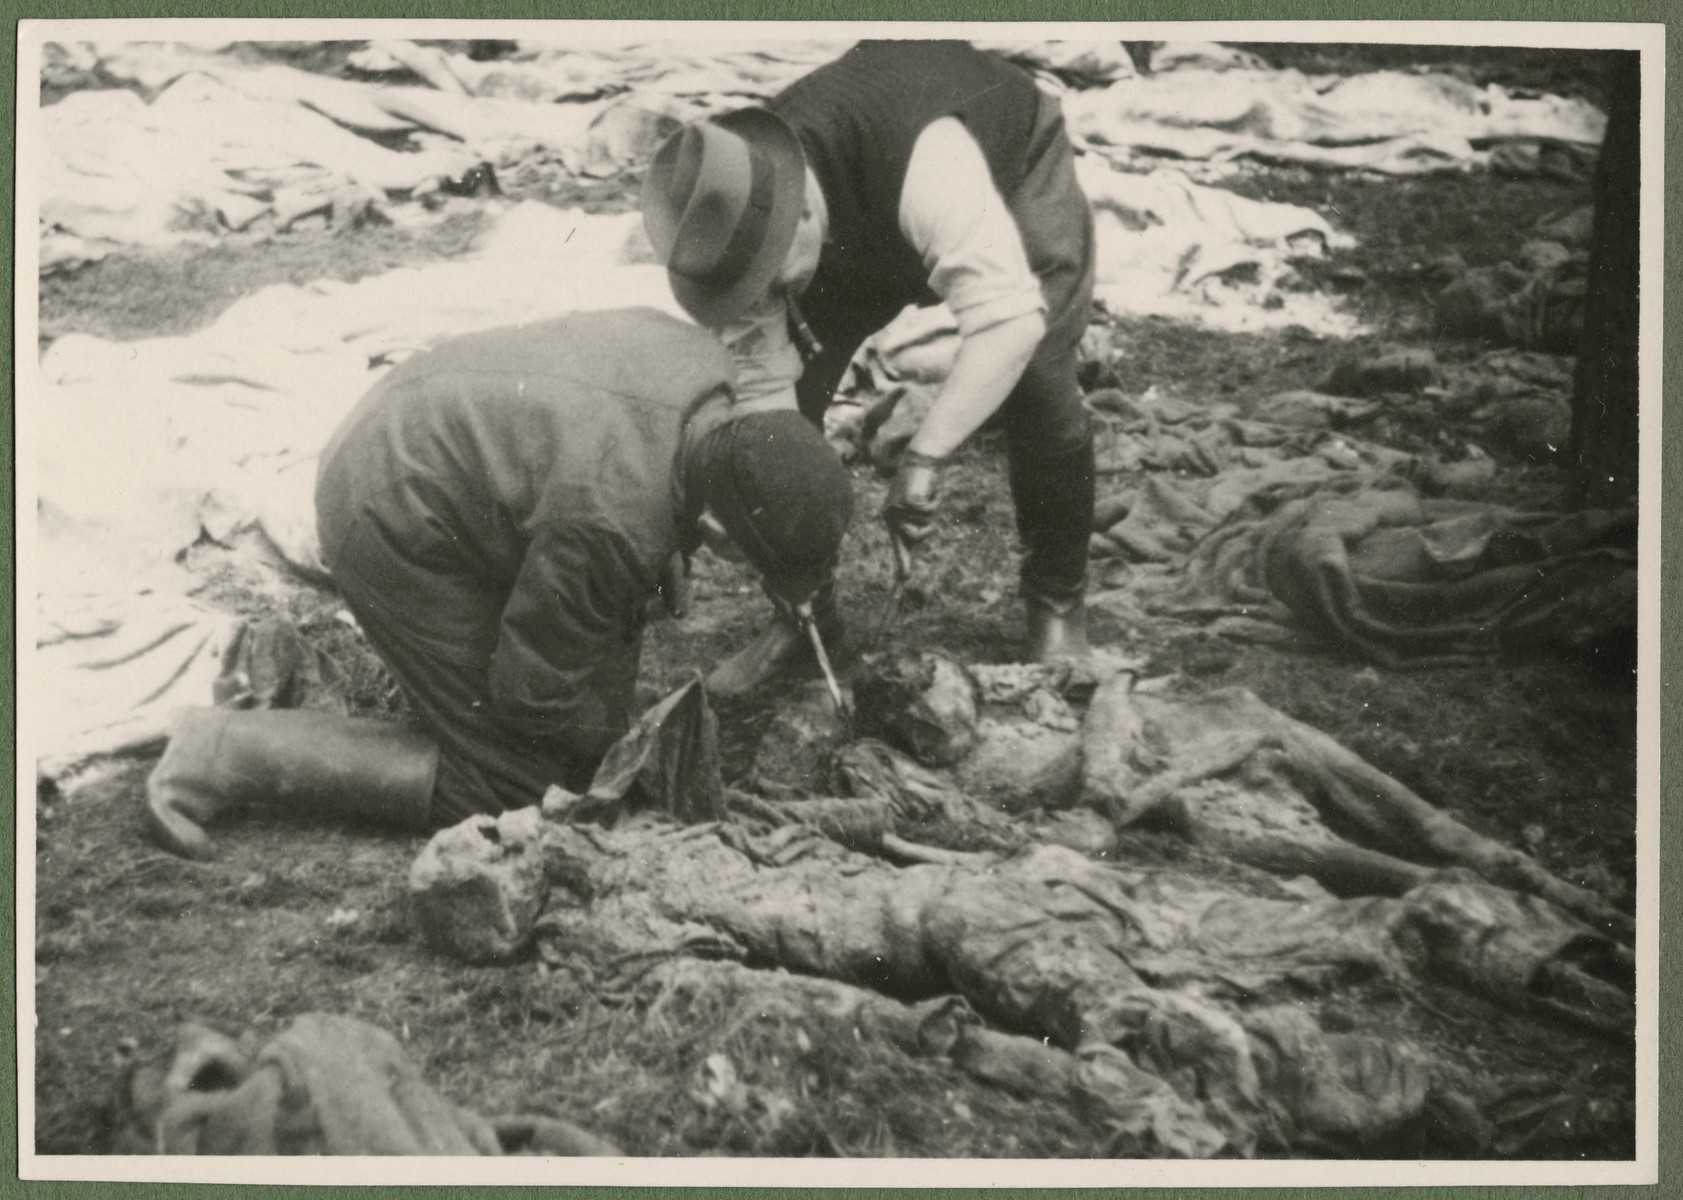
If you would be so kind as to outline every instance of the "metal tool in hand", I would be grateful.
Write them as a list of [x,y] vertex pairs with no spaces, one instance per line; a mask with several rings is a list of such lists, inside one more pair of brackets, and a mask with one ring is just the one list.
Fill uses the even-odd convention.
[[912,566],[911,547],[900,538],[890,526],[889,539],[894,562],[894,579],[887,602],[878,623],[872,643],[873,650],[879,648],[899,616]]
[[789,329],[803,363],[811,363],[823,350],[823,346],[806,322],[793,293],[785,293],[785,302]]
[[795,617],[810,641],[838,715],[845,721],[851,720],[851,714],[837,680],[815,621],[811,601],[807,600],[794,608]]

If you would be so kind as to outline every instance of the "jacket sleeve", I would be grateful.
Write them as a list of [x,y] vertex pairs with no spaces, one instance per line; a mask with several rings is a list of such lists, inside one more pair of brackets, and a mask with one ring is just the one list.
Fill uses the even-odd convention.
[[519,735],[584,758],[597,758],[629,728],[646,602],[655,587],[622,539],[599,527],[571,522],[548,525],[530,545],[502,616],[500,636],[489,665],[489,690],[499,718]]

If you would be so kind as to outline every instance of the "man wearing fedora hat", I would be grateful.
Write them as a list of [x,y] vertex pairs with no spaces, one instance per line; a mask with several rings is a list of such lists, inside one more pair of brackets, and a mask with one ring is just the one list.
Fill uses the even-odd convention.
[[[1083,602],[1094,493],[1093,435],[1076,377],[1076,353],[1090,309],[1094,268],[1092,212],[1077,182],[1059,105],[1021,70],[962,42],[864,42],[790,86],[767,104],[687,126],[661,146],[644,181],[645,225],[682,306],[732,348],[743,404],[797,409],[819,423],[860,343],[910,303],[945,302],[957,319],[961,343],[949,377],[898,466],[883,513],[895,540],[908,548],[930,535],[939,504],[942,463],[997,411],[1005,428],[1009,482],[1024,552],[1020,575],[1033,660],[1044,662],[1087,654]],[[796,630],[776,621],[756,642],[709,677],[709,688],[724,694],[752,687],[800,649]]]
[[177,854],[208,854],[204,823],[227,808],[276,805],[418,829],[536,803],[552,782],[581,790],[607,749],[629,728],[645,615],[657,598],[672,606],[672,561],[698,548],[700,513],[708,510],[763,574],[774,597],[788,609],[803,606],[831,572],[853,501],[847,473],[809,422],[795,412],[759,411],[732,404],[730,358],[714,337],[668,315],[646,309],[582,314],[461,337],[395,367],[348,415],[321,455],[315,495],[323,559],[360,628],[403,688],[419,728],[311,711],[190,709],[180,713],[164,756],[148,781],[146,817],[154,836]]

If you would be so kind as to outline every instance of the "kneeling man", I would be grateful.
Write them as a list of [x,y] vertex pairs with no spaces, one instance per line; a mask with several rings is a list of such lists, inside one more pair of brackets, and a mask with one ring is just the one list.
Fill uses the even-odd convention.
[[735,408],[730,357],[710,335],[650,309],[586,314],[463,337],[394,368],[352,411],[323,452],[315,496],[323,559],[365,635],[400,683],[419,727],[305,711],[185,710],[147,787],[148,825],[166,848],[197,857],[210,852],[203,823],[228,808],[259,804],[345,815],[416,830],[535,803],[552,782],[581,789],[606,751],[630,726],[644,617],[675,557],[697,549],[699,518],[709,511],[759,571],[770,594],[792,609],[807,603],[831,572],[852,508],[851,481],[812,425],[796,413]]

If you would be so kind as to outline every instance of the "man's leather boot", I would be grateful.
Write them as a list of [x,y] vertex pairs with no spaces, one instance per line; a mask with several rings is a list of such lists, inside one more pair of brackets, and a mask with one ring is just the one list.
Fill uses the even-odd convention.
[[[785,673],[817,666],[810,644],[793,615],[780,605],[775,607],[772,621],[745,647],[716,666],[704,681],[705,690],[714,697],[734,698],[744,695]],[[836,582],[832,575],[813,596],[813,612],[818,631],[833,664],[838,664],[843,656],[844,624],[838,611]]]
[[1016,452],[1009,457],[1010,483],[1025,554],[1021,572],[1021,593],[1026,604],[1030,661],[1043,663],[1086,657],[1090,652],[1085,633],[1084,593],[1086,588],[1088,543],[1092,528],[1095,488],[1095,454],[1090,438],[1086,444],[1060,454],[1038,457]]
[[392,722],[304,710],[243,710],[204,708],[178,711],[165,753],[147,781],[145,818],[150,832],[168,851],[188,857],[207,858],[213,851],[202,826],[227,810],[262,806],[345,816],[412,830],[426,828],[438,759],[438,748],[423,735]]
[[1030,596],[1026,601],[1030,661],[1042,664],[1085,659],[1092,653],[1086,637],[1085,608],[1080,600],[1056,605]]

